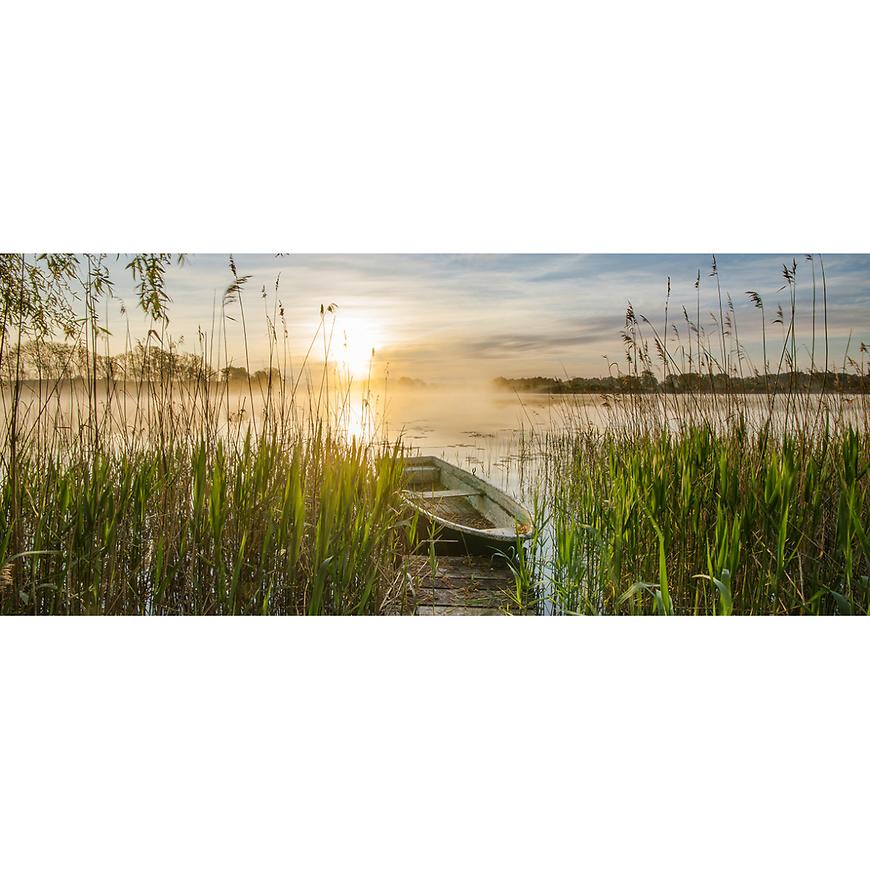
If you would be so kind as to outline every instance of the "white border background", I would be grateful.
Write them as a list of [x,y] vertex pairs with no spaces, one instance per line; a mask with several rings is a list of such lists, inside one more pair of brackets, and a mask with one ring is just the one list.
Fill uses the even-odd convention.
[[[0,748],[0,856],[8,867],[531,867],[864,866],[868,782],[865,620],[461,620],[39,619],[0,620]],[[448,3],[347,3],[32,3],[5,10],[0,71],[4,83],[0,246],[7,250],[368,251],[867,251],[866,13],[849,4],[738,2],[705,11],[696,3]]]

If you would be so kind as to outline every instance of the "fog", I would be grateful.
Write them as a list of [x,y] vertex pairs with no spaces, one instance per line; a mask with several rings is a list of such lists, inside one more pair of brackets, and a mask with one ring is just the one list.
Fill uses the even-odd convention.
[[[212,384],[208,433],[213,437],[262,430],[266,416],[281,416],[304,429],[314,420],[327,421],[331,430],[350,440],[393,444],[399,439],[407,450],[421,454],[433,454],[470,470],[522,497],[534,479],[537,458],[546,447],[545,435],[572,430],[602,430],[629,427],[639,414],[672,427],[700,413],[724,427],[733,423],[722,397],[668,396],[623,397],[618,399],[589,395],[517,394],[487,386],[471,388],[396,385],[387,381],[374,385],[333,383],[328,387],[310,382],[300,384],[295,395],[274,388],[270,404],[262,383]],[[98,382],[96,389],[96,421],[108,438],[147,437],[167,426],[181,436],[202,431],[202,392],[191,383],[147,384]],[[30,382],[23,386],[20,426],[33,427],[41,410],[41,435],[56,444],[75,439],[93,423],[85,382]],[[859,428],[867,423],[867,397],[828,397],[845,421]],[[766,396],[751,395],[739,398],[750,426],[768,418]],[[778,398],[772,417],[775,425],[786,425],[786,397]],[[818,396],[809,398],[797,417],[817,417]],[[8,425],[11,395],[8,387],[2,389],[2,421]]]

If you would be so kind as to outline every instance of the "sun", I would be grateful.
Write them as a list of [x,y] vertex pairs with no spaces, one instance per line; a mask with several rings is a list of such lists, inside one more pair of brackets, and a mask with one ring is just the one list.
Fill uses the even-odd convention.
[[352,313],[351,315],[340,315],[336,324],[336,359],[340,369],[352,378],[362,378],[367,376],[383,343],[382,333],[376,321]]

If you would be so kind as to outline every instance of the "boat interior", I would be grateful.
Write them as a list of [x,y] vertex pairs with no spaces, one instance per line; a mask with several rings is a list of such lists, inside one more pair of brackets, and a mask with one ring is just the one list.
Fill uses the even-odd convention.
[[410,499],[435,516],[450,523],[491,533],[503,533],[516,534],[516,518],[500,504],[471,482],[447,468],[419,460],[411,460],[405,470],[406,478],[406,492]]

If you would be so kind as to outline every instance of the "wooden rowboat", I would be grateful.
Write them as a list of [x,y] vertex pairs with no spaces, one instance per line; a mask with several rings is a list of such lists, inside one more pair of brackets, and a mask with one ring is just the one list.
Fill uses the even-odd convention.
[[532,536],[532,519],[527,509],[503,491],[467,471],[433,456],[406,459],[403,499],[410,509],[418,514],[417,539],[436,540],[439,552],[450,553],[509,552]]

